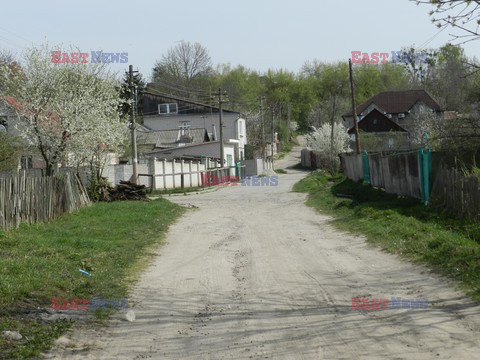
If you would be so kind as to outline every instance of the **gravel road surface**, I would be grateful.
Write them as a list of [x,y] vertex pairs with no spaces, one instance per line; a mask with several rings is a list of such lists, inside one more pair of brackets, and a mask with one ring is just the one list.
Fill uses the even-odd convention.
[[[291,154],[277,163],[277,168],[286,168],[289,174],[279,175],[278,186],[230,186],[205,194],[171,197],[171,201],[195,207],[171,227],[166,245],[158,249],[158,254],[133,288],[129,300],[137,318],[132,323],[124,320],[125,310],[115,314],[108,327],[95,329],[77,329],[67,335],[76,346],[56,349],[47,356],[63,359],[480,359],[480,307],[453,287],[446,279],[433,274],[425,268],[415,265],[367,244],[364,238],[340,232],[328,225],[329,218],[304,205],[305,195],[291,192],[292,185],[307,174],[288,167],[299,162],[299,148],[294,148]],[[404,309],[364,310],[352,309],[352,297],[388,299],[395,297],[414,299],[428,299],[428,309]]]

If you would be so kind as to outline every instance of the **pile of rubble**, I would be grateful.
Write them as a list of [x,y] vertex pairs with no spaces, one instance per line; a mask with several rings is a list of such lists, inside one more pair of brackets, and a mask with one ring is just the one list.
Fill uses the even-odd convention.
[[110,201],[133,200],[148,200],[146,193],[146,189],[145,185],[138,185],[128,181],[120,181],[120,183],[114,187],[111,186],[105,178],[102,178],[98,185],[98,193],[97,193],[99,201]]
[[128,181],[122,181],[117,185],[110,191],[110,195],[111,201],[126,200],[147,200],[146,189],[145,185],[138,185]]

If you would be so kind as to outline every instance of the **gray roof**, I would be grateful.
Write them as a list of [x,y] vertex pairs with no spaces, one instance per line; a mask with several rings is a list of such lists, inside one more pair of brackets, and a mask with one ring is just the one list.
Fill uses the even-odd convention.
[[146,131],[144,126],[143,129],[139,129],[137,133],[137,143],[145,145],[153,145],[158,148],[168,148],[177,147],[181,144],[187,144],[191,145],[204,143],[206,137],[208,138],[205,128],[197,128],[185,130],[185,137],[180,137],[180,129],[159,130],[153,131],[154,130]]

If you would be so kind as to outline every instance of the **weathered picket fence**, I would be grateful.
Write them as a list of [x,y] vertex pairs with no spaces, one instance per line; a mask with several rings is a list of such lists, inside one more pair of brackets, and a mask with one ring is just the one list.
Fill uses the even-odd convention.
[[354,181],[362,180],[367,183],[375,187],[384,189],[388,193],[417,198],[422,200],[428,202],[430,190],[429,186],[430,182],[431,157],[429,151],[421,151],[407,152],[387,155],[366,153],[361,154],[349,153],[340,155],[344,174],[350,179]]
[[479,178],[473,175],[469,176],[465,176],[462,172],[454,169],[447,169],[443,168],[438,171],[433,183],[430,205],[440,210],[446,210],[459,216],[480,220],[480,185]]
[[71,173],[66,173],[59,176],[29,176],[24,173],[23,174],[8,176],[0,178],[0,229],[7,230],[18,227],[22,223],[31,223],[50,221],[64,214],[73,212],[85,206],[90,202],[87,194],[83,186],[77,176]]

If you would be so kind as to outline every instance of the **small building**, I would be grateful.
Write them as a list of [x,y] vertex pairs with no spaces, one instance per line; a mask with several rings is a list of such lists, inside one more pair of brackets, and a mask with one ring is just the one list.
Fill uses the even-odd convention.
[[[205,143],[193,145],[189,145],[164,149],[159,149],[145,154],[146,157],[155,158],[159,160],[165,159],[167,160],[180,159],[198,161],[202,162],[208,158],[216,162],[215,167],[220,167],[220,154],[221,150],[219,141],[211,141]],[[235,151],[238,146],[238,142],[233,139],[224,141],[224,165],[229,167],[231,166],[235,166]]]

